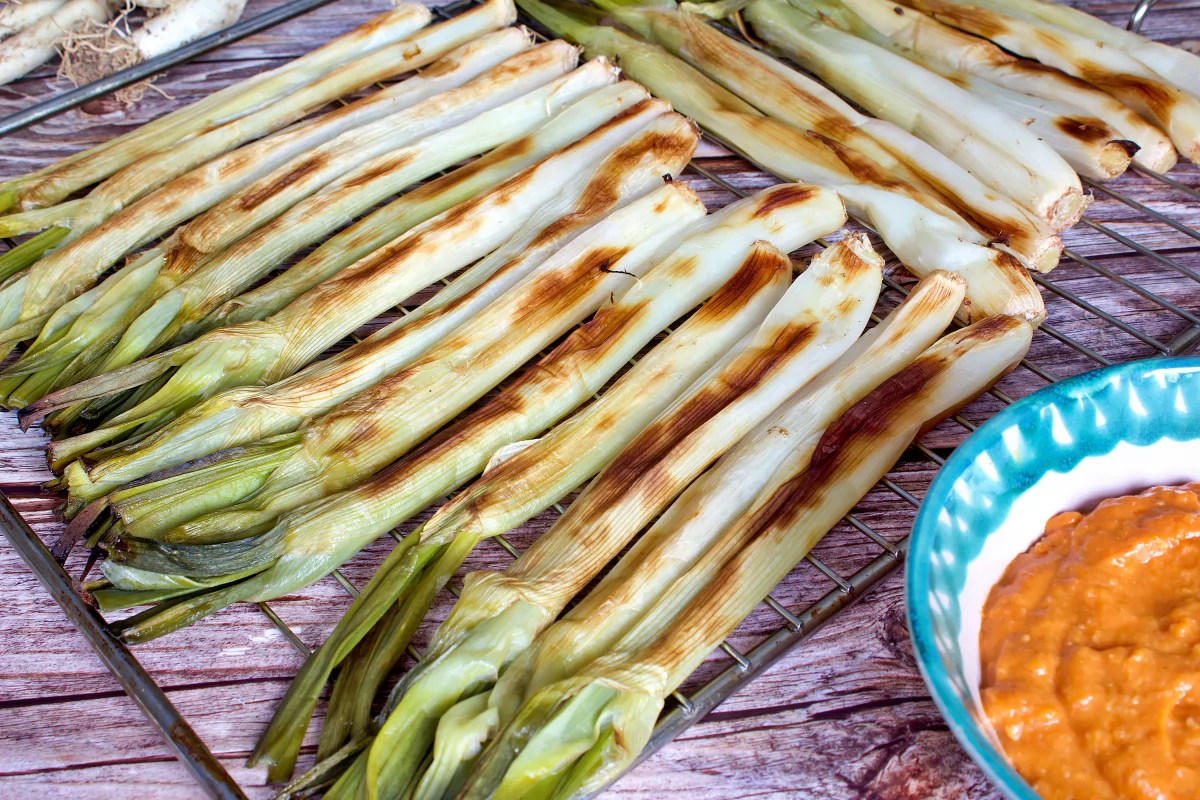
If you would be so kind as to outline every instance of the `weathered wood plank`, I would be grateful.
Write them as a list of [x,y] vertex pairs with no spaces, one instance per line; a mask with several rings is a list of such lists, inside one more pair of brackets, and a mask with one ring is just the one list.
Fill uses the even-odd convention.
[[[744,797],[766,793],[812,792],[824,797],[991,797],[985,783],[948,736],[916,673],[899,609],[898,576],[758,680],[752,691],[734,697],[707,722],[698,726],[619,785],[613,796],[666,796],[687,791],[706,797]],[[0,787],[20,798],[32,774],[52,785],[86,783],[94,790],[106,790],[106,771],[119,768],[125,779],[154,785],[167,770],[168,750],[127,697],[116,694],[0,709]],[[170,696],[198,732],[231,767],[244,788],[262,785],[262,771],[237,769],[287,684],[283,679],[169,690]],[[119,783],[103,797],[123,797]]]
[[[72,767],[83,753],[88,761],[112,762],[127,759],[145,760],[171,757],[172,752],[151,725],[143,719],[130,698],[123,694],[70,701],[72,715],[48,714],[54,703],[0,708],[0,773],[31,773]],[[285,679],[266,682],[224,684],[172,691],[169,697],[204,741],[221,742],[217,755],[243,755],[253,749],[257,733],[262,730],[287,686]],[[129,725],[80,725],[79,720],[129,720]]]

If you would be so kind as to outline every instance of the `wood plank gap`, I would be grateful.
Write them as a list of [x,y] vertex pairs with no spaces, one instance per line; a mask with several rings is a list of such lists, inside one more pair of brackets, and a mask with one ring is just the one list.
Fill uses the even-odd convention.
[[[0,710],[63,704],[108,699],[127,696],[123,690],[106,690],[97,692],[57,695],[42,697],[5,700],[0,700]],[[290,684],[295,676],[261,676],[249,678],[222,680],[208,682],[168,685],[158,682],[161,689],[166,693],[201,690],[224,687],[276,683]]]

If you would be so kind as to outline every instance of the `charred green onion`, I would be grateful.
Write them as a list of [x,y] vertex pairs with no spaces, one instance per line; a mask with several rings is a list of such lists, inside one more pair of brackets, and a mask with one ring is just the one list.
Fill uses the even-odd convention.
[[[994,317],[946,337],[864,398],[823,432],[806,469],[803,460],[787,473],[775,477],[743,515],[721,534],[720,538],[609,651],[577,671],[566,665],[549,665],[570,676],[548,684],[524,701],[471,771],[459,798],[583,797],[604,786],[628,766],[646,744],[665,699],[868,490],[893,464],[920,431],[976,396],[1016,365],[1027,349],[1033,329],[1024,320]],[[633,563],[625,569],[629,580],[645,578]]]
[[[50,396],[26,410],[35,411],[54,402],[67,405],[141,384],[170,368],[174,362],[184,364],[156,394],[114,420],[104,434],[60,443],[84,453],[121,430],[155,420],[166,420],[220,390],[259,381],[269,384],[289,376],[334,342],[390,306],[437,279],[488,254],[513,235],[548,202],[561,194],[562,184],[550,176],[593,175],[604,158],[665,112],[662,102],[646,100],[567,148],[546,158],[491,191],[431,219],[313,289],[271,318],[213,331],[192,343]],[[124,466],[119,462],[94,466],[91,475],[75,464],[70,481],[78,498],[92,501],[129,478],[113,481],[105,475]],[[240,353],[229,348],[239,342]]]
[[947,24],[989,39],[1009,51],[1039,61],[1083,80],[1110,94],[1136,111],[1169,135],[1179,152],[1192,161],[1200,160],[1200,97],[1178,87],[1118,47],[1106,47],[1104,43],[1036,20],[1022,19],[1007,15],[1008,7],[1003,3],[981,0],[971,5],[934,0],[910,0],[907,4]]
[[14,207],[25,210],[53,205],[78,190],[104,179],[136,161],[167,148],[213,126],[241,118],[295,92],[333,70],[408,37],[432,18],[429,10],[423,6],[404,3],[308,54],[275,69],[240,82],[146,124],[131,132],[70,156],[32,174],[0,183],[0,211]]
[[[33,376],[8,398],[11,405],[23,406],[39,398],[38,389],[65,366],[85,353],[83,367],[73,364],[53,384],[56,388],[131,363],[141,356],[195,338],[206,316],[224,301],[254,284],[289,253],[329,233],[333,228],[411,184],[474,154],[523,136],[573,102],[615,80],[614,69],[596,61],[560,78],[573,65],[577,54],[564,42],[553,42],[514,56],[470,83],[432,99],[442,106],[452,106],[451,96],[460,95],[482,113],[451,128],[437,132],[364,163],[225,250],[189,261],[185,256],[146,266],[149,284],[142,292],[108,293],[73,324],[71,330],[39,350],[36,342],[6,374]],[[524,34],[511,29],[490,36],[509,39],[509,49],[522,47]],[[106,359],[102,357],[108,346],[114,347]],[[452,119],[458,115],[441,111]]]
[[[243,234],[253,229],[253,220],[261,220],[287,198],[318,188],[322,179],[354,157],[354,149],[338,148],[328,140],[334,134],[345,144],[357,141],[355,134],[378,147],[390,141],[387,127],[380,119],[423,100],[438,90],[437,75],[428,80],[409,80],[337,111],[229,154],[180,177],[113,216],[72,243],[48,255],[0,291],[0,338],[0,342],[14,342],[28,337],[22,324],[42,320],[89,288],[120,257],[224,199],[241,192],[235,211],[249,227],[240,229]],[[512,6],[505,0],[496,0],[460,16],[422,31],[409,40],[409,69],[429,62],[453,48],[512,20]],[[213,231],[198,219],[193,230],[179,233],[178,243],[204,252],[206,234]],[[160,248],[138,257],[137,267],[156,260],[164,248]],[[314,143],[342,154],[340,159],[313,151]],[[260,185],[258,194],[247,188],[272,174],[277,179]],[[238,228],[221,228],[220,236],[236,236]],[[411,136],[424,129],[418,127],[404,132]],[[285,165],[296,157],[295,170]],[[436,116],[427,121],[437,125]]]
[[[1038,62],[1014,56],[988,41],[959,31],[913,9],[878,0],[840,0],[841,13],[834,12],[836,19],[855,33],[890,48],[984,97],[1003,102],[1017,119],[1025,120],[1078,170],[1095,178],[1113,177],[1123,160],[1109,144],[1114,137],[1137,145],[1133,160],[1153,170],[1168,171],[1176,162],[1175,148],[1166,134],[1117,99],[1086,82]],[[828,11],[832,4],[822,3],[820,7]]]
[[[371,655],[367,678],[349,684],[350,695],[368,700],[432,600],[430,590],[442,584],[481,538],[505,531],[560,498],[608,461],[678,394],[759,321],[782,292],[791,271],[787,262],[755,242],[773,242],[790,249],[840,225],[845,215],[833,192],[784,185],[766,191],[713,215],[639,284],[566,341],[537,370],[545,375],[564,371],[569,355],[577,361],[570,371],[597,383],[669,319],[726,281],[723,289],[594,404],[469,487],[424,526],[420,544],[390,561],[364,590],[359,601],[303,675],[259,749],[261,756],[277,764],[300,743],[296,735],[301,716],[308,714],[327,673],[403,593],[406,599],[400,612],[390,612],[389,629]],[[371,503],[390,512],[373,520],[375,532],[384,531],[446,487],[414,497],[411,488],[425,467],[419,455],[388,469],[382,475],[327,506]],[[641,318],[633,331],[623,332],[621,347],[605,342],[603,359],[609,366],[597,374],[599,364],[589,364],[601,351],[598,334],[614,320],[634,320],[634,308]],[[531,402],[514,403],[515,392],[496,401],[498,407],[530,407]],[[358,726],[365,724],[362,703],[356,700]],[[486,405],[479,417],[498,419]],[[323,751],[339,745],[323,736]],[[531,388],[537,384],[525,376],[521,382]]]
[[982,235],[935,196],[894,179],[887,169],[862,153],[821,136],[810,134],[764,114],[667,51],[609,27],[592,24],[585,16],[535,0],[522,0],[521,7],[556,33],[584,45],[587,52],[618,59],[625,73],[657,94],[758,165],[786,179],[835,188],[850,212],[874,227],[903,264],[919,277],[939,268],[958,273],[968,281],[967,308],[974,319],[994,314],[1011,314],[1039,322],[1046,315],[1042,299],[1027,271],[1012,257],[988,246]]
[[865,324],[880,285],[882,260],[867,246],[865,238],[856,235],[818,256],[787,292],[751,340],[728,355],[629,444],[541,538],[504,572],[472,575],[450,616],[439,628],[424,660],[394,689],[388,718],[364,758],[366,796],[397,797],[417,778],[441,714],[464,697],[491,682],[633,536],[721,454],[851,346]]

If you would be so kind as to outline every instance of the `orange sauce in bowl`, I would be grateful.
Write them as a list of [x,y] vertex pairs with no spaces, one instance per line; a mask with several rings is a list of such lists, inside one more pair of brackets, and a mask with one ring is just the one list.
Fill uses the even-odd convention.
[[981,695],[986,713],[1012,765],[1045,800],[1171,800],[1200,797],[1200,483],[1177,487],[1157,487],[1139,495],[1107,499],[1087,515],[1069,511],[1051,518],[1041,539],[1011,563],[985,604],[980,635]]

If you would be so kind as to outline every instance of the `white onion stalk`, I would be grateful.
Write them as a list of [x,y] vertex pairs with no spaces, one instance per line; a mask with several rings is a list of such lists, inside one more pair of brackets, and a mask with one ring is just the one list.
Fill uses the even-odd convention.
[[[913,9],[880,0],[839,0],[843,9],[854,13],[837,15],[838,22],[850,24],[854,32],[879,44],[889,45],[907,57],[953,80],[966,82],[967,88],[977,93],[999,86],[1020,97],[1034,98],[1054,114],[1067,118],[1095,118],[1112,128],[1123,139],[1134,143],[1139,148],[1133,156],[1135,162],[1154,170],[1167,171],[1176,163],[1175,149],[1168,136],[1117,99],[1086,82],[1038,62],[1016,57],[988,41],[957,30]],[[1072,134],[1069,121],[1065,132],[1042,125],[1034,129],[1046,139]],[[1094,133],[1085,136],[1085,140],[1101,141],[1100,128],[1093,125]],[[1012,113],[1016,119],[1024,119],[1024,113]],[[824,2],[821,7],[828,10],[829,4]],[[1052,140],[1051,145],[1063,152]]]
[[[9,328],[0,335],[0,342],[23,339],[18,323],[41,319],[86,290],[118,259],[140,244],[165,233],[180,223],[239,192],[237,205],[244,221],[257,220],[305,190],[315,190],[314,183],[334,168],[323,170],[325,158],[343,165],[346,161],[313,149],[317,143],[329,148],[332,140],[344,145],[357,141],[355,133],[377,146],[387,140],[387,127],[379,124],[381,120],[435,96],[446,84],[437,75],[416,77],[309,123],[230,153],[175,180],[112,217],[70,245],[52,253],[0,290],[0,328]],[[413,67],[428,62],[506,21],[483,7],[421,32],[410,39]],[[434,115],[418,116],[397,131],[397,144],[448,124]],[[206,244],[206,223],[223,216],[219,212],[178,237],[179,244],[200,248]],[[282,182],[265,182],[257,195],[246,188],[275,174]],[[138,258],[139,265],[158,258],[165,248],[158,248]],[[296,158],[295,171],[285,166]]]
[[661,594],[661,601],[640,619],[614,648],[566,679],[548,685],[528,699],[474,767],[458,797],[469,800],[531,797],[578,798],[593,793],[620,774],[644,748],[666,697],[672,692],[896,461],[919,433],[976,396],[1017,364],[1028,348],[1033,329],[1023,320],[996,317],[948,335],[850,409],[822,433],[808,468],[774,477],[754,503],[687,572]]
[[987,187],[960,166],[923,141],[891,123],[863,115],[820,84],[764,54],[719,32],[696,15],[665,9],[634,9],[617,6],[606,9],[617,19],[688,62],[766,114],[803,130],[812,130],[868,156],[905,183],[923,191],[940,194],[966,220],[1030,268],[1045,272],[1057,265],[1062,242],[1048,224],[1012,200]]
[[[148,123],[131,132],[65,158],[32,174],[0,183],[0,212],[14,206],[26,210],[54,205],[76,191],[103,179],[146,156],[163,150],[207,130],[252,113],[294,92],[354,60],[408,37],[431,19],[431,12],[422,5],[404,3],[306,55],[224,89]],[[513,9],[511,0],[490,0],[486,4],[493,12],[499,7]]]
[[[168,149],[145,156],[110,177],[82,198],[0,217],[0,233],[11,236],[55,226],[68,228],[73,241],[113,214],[174,178],[247,142],[297,121],[312,111],[361,87],[392,78],[412,68],[410,44],[402,40],[375,51],[370,58],[360,58],[316,77],[308,83],[252,112],[204,131]],[[427,21],[428,13],[411,6],[408,27],[415,31]]]
[[472,573],[448,619],[439,627],[425,659],[400,682],[389,701],[390,713],[365,756],[364,796],[394,798],[415,778],[432,742],[437,721],[453,704],[487,684],[554,619],[573,596],[655,516],[720,455],[844,352],[863,329],[880,286],[882,261],[860,237],[852,237],[822,253],[795,282],[749,341],[733,351],[641,433],[606,467],[554,525],[503,573]]
[[[392,472],[414,468],[414,479],[428,468],[430,481],[459,480],[477,471],[508,431],[519,433],[523,425],[532,425],[535,433],[542,421],[561,413],[561,403],[580,403],[594,387],[593,377],[619,368],[605,349],[639,348],[651,334],[644,334],[639,315],[628,313],[644,304],[633,301],[617,311],[607,312],[573,335],[540,365],[527,372],[515,386],[459,422],[401,465],[393,465]],[[579,304],[598,305],[621,279],[608,277],[612,272],[596,268],[593,256],[613,242],[625,242],[633,226],[640,224],[632,214],[654,209],[654,203],[668,201],[650,217],[679,229],[678,200],[659,188],[656,197],[644,198],[595,226],[540,269],[524,283],[487,306],[477,324],[469,324],[396,379],[410,378],[420,372],[436,375],[441,365],[471,348],[481,349],[494,340],[520,345],[525,338],[545,339],[570,321]],[[381,457],[372,457],[378,448],[406,449],[402,441],[386,441],[388,433],[404,438],[404,432],[394,425],[376,428],[359,439],[367,453],[365,459],[350,453],[341,480],[351,483],[367,478],[381,464]],[[496,357],[475,359],[479,372],[458,396],[438,395],[442,409],[429,412],[446,414],[450,404],[470,403],[473,393],[497,380]],[[583,283],[571,304],[535,303],[548,289],[560,285],[563,278],[574,278]],[[662,241],[659,237],[622,257],[638,268]],[[200,544],[202,537],[161,533],[154,534],[156,540]],[[147,514],[134,516],[137,530],[146,529]],[[313,436],[306,431],[299,446],[313,448]],[[308,430],[328,424],[326,419],[317,419]],[[447,472],[433,466],[438,464],[457,464]],[[373,416],[359,409],[355,412],[366,422]],[[658,306],[672,303],[672,297],[658,300]],[[127,508],[123,499],[117,512],[124,514]],[[603,238],[616,236],[606,244],[596,244]],[[221,459],[222,466],[241,459]],[[433,495],[419,502],[418,508],[429,502]],[[236,539],[243,532],[233,531],[228,535]],[[203,554],[203,548],[190,547],[193,552]],[[666,229],[667,242],[675,234]]]
[[785,179],[835,188],[851,213],[875,228],[906,268],[920,277],[939,269],[959,273],[968,283],[966,310],[975,320],[994,313],[1008,313],[1038,322],[1046,316],[1043,302],[1027,270],[1015,258],[977,241],[982,236],[937,198],[896,181],[885,168],[859,152],[767,116],[665,50],[624,33],[574,15],[566,5],[552,7],[536,0],[522,0],[521,7],[553,31],[581,44],[592,54],[605,54],[619,62],[624,72],[703,126],[709,132],[767,170]]
[[[494,68],[491,73],[462,86],[467,77],[478,75],[474,68],[456,66],[444,72],[425,70],[409,80],[444,85],[448,90],[431,94],[416,105],[346,132],[289,163],[188,223],[178,234],[178,248],[199,258],[217,251],[331,182],[378,156],[394,154],[398,148],[454,127],[572,70],[578,63],[579,51],[560,41],[552,41],[520,54]],[[588,78],[604,70],[590,69]],[[591,84],[594,89],[604,84]]]
[[254,285],[289,254],[328,235],[346,219],[352,218],[440,170],[527,135],[568,106],[617,81],[618,71],[605,59],[594,60],[568,73],[579,52],[569,53],[564,42],[554,40],[512,58],[458,91],[476,95],[480,114],[457,125],[363,163],[213,259],[177,290],[182,296],[177,302],[171,293],[161,299],[146,314],[176,315],[145,349],[121,352],[115,363],[121,366],[157,349],[190,340],[204,318],[226,300]]
[[[161,263],[141,266],[149,274],[141,292],[109,293],[77,320],[69,333],[58,337],[45,349],[31,346],[23,358],[7,370],[6,375],[31,374],[30,381],[8,396],[9,405],[25,405],[37,399],[48,383],[37,371],[44,370],[54,381],[62,366],[79,355],[95,369],[71,369],[55,383],[55,389],[125,365],[165,347],[189,341],[202,331],[202,320],[223,302],[254,285],[292,252],[326,236],[344,222],[421,180],[464,159],[526,135],[573,102],[616,80],[616,72],[607,62],[595,61],[566,75],[578,54],[564,42],[551,42],[515,56],[448,95],[460,94],[479,115],[375,158],[355,168],[223,251],[172,258],[170,251]],[[508,28],[520,41],[513,46],[523,45],[523,33]]]
[[57,44],[89,23],[106,23],[114,13],[113,0],[70,0],[66,4],[37,20],[19,32],[0,42],[0,85],[7,84],[24,76],[55,56]]
[[[204,321],[204,330],[267,318],[284,309],[291,302],[341,270],[423,222],[468,199],[489,190],[550,154],[579,140],[624,111],[649,98],[645,89],[630,81],[600,90],[571,106],[537,131],[409,192],[365,218],[334,235],[303,260],[266,283],[226,303]],[[50,443],[51,469],[60,470],[70,458],[88,451],[92,445],[63,440]],[[89,406],[79,405],[48,418],[44,426],[56,435],[68,430],[80,415],[87,416]],[[95,438],[108,439],[102,431],[94,431]]]
[[[336,342],[382,312],[435,281],[487,255],[520,230],[539,208],[559,194],[566,179],[588,180],[607,156],[664,113],[664,104],[653,103],[637,106],[568,148],[546,158],[496,188],[430,220],[325,281],[270,318],[212,331],[194,342],[50,395],[25,410],[31,415],[142,385],[176,365],[180,367],[157,394],[112,421],[116,426],[128,420],[135,425],[157,418],[169,419],[223,389],[259,382],[271,384],[291,375]],[[80,467],[70,482],[91,501],[113,489],[96,485]],[[106,470],[103,464],[93,468],[99,481]]]
[[865,24],[856,30],[861,36],[870,30],[878,32],[878,43],[891,42],[909,57],[948,77],[967,76],[1054,104],[1061,104],[1062,109],[1079,108],[1077,112],[1065,116],[1093,116],[1139,147],[1133,160],[1147,168],[1165,171],[1176,165],[1175,147],[1168,136],[1116,98],[1088,83],[1039,62],[1018,58],[982,38],[966,34],[913,9],[876,0],[842,0],[842,4]]
[[[565,617],[540,637],[523,670],[503,678],[492,693],[503,725],[511,719],[512,703],[550,683],[564,677],[608,650],[634,621],[656,604],[663,591],[695,563],[728,525],[744,513],[767,484],[805,469],[823,430],[863,397],[931,346],[950,324],[966,288],[962,280],[951,273],[937,272],[921,280],[902,304],[863,336],[817,379],[726,454],[715,467],[693,483],[590,594]],[[625,620],[615,627],[584,629],[578,622],[603,611]],[[615,593],[635,572],[654,577],[639,580],[636,596]],[[565,660],[553,649],[570,647],[571,657]],[[504,696],[508,688],[516,689],[516,696]],[[604,596],[616,601],[604,605]]]
[[1180,88],[1200,97],[1200,57],[1181,48],[1154,41],[1131,31],[1114,26],[1087,13],[1071,7],[1039,0],[994,0],[972,4],[988,7],[1011,16],[1032,21],[1039,20],[1093,41],[1119,48]]
[[[369,337],[367,341],[259,393],[250,389],[205,403],[165,429],[91,454],[88,461],[112,471],[140,475],[158,470],[159,458],[175,464],[180,452],[207,451],[231,441],[249,441],[267,430],[288,429],[325,410],[411,361],[538,265],[548,254],[615,207],[657,186],[662,176],[679,170],[681,153],[668,151],[666,136],[650,144],[640,159],[627,156],[644,143],[644,136],[637,136],[602,161],[600,169],[539,209],[520,232],[417,309]],[[393,209],[377,230],[361,231],[353,247],[397,224],[402,231],[450,204],[455,193],[475,194],[519,171],[522,166],[580,138],[626,109],[648,100],[648,93],[638,85],[626,81],[588,96],[528,138],[493,153],[462,170],[408,195],[413,203]],[[53,470],[61,470],[65,464],[116,433],[102,428],[86,434],[50,443],[48,454]],[[167,527],[245,497],[261,484],[264,474],[221,502],[196,508],[188,497],[171,504]],[[132,515],[147,512],[134,490],[135,500],[113,508],[133,535],[148,535]],[[91,524],[86,514],[73,522],[67,533],[76,537]],[[212,496],[198,479],[186,490],[193,496]],[[667,110],[664,101],[650,101],[643,110]],[[240,397],[244,407],[221,408]],[[68,515],[73,516],[79,501],[68,502]],[[142,428],[159,427],[148,422]]]
[[1076,223],[1086,204],[1078,177],[1062,157],[1019,122],[942,77],[883,48],[825,24],[809,11],[795,8],[785,0],[756,0],[743,11],[757,34],[852,101],[928,142],[995,190],[1011,198],[1061,230]]
[[[335,357],[317,363],[270,388],[245,387],[211,399],[148,440],[141,441],[122,454],[126,469],[164,452],[170,465],[180,461],[180,452],[225,452],[242,443],[279,438],[415,361],[451,332],[482,312],[495,319],[503,309],[517,308],[529,289],[522,285],[552,254],[613,211],[661,186],[661,175],[681,170],[685,153],[662,138],[646,147],[650,137],[662,134],[661,126],[652,126],[609,157],[590,181],[578,183],[540,209],[518,233],[416,310]],[[122,493],[131,499],[113,503],[113,512],[120,517],[125,534],[155,539],[176,526],[251,494],[252,489],[224,490],[215,494],[224,501],[197,508],[186,500],[148,511],[136,490]],[[187,486],[191,495],[207,500],[212,480],[200,475]],[[639,147],[646,153],[641,160],[629,157]],[[222,459],[222,464],[235,466],[241,459]]]
[[912,0],[906,3],[944,23],[984,37],[1012,52],[1057,68],[1109,93],[1167,132],[1181,154],[1192,161],[1200,161],[1200,97],[1179,88],[1118,47],[1107,47],[1101,42],[1063,30],[1039,21],[1031,22],[1006,15],[1004,6],[982,2],[970,5],[933,0]]
[[[9,376],[34,373],[56,365],[60,367],[85,350],[90,370],[68,370],[66,386],[99,371],[108,371],[124,364],[112,365],[103,357],[122,335],[141,336],[133,322],[151,303],[189,277],[203,258],[178,245],[183,232],[154,250],[152,257],[141,257],[136,265],[119,271],[96,287],[54,313],[20,360],[6,371]],[[393,113],[383,120],[402,124],[405,119],[421,119],[426,108],[437,113],[446,100],[456,98],[487,110],[494,101],[482,98],[480,81],[491,83],[501,101],[528,85],[557,76],[572,61],[569,53],[542,52],[541,57],[526,58],[529,75],[495,73],[497,65],[529,48],[527,34],[512,27],[486,35],[449,53],[430,68],[438,79],[431,84],[420,76],[406,88],[400,104],[409,104],[402,118]],[[28,386],[9,400],[12,405],[23,405],[33,400],[36,389]],[[342,140],[332,136],[339,126],[332,126],[324,135],[332,149]],[[429,172],[449,166],[459,159],[435,161]],[[420,171],[420,159],[413,159],[417,180],[430,174]],[[240,204],[245,194],[238,194],[227,203]],[[411,145],[396,152],[411,152]],[[98,337],[109,338],[97,346]],[[153,336],[142,341],[143,348]]]
[[[648,273],[642,282],[573,335],[534,371],[542,380],[572,360],[581,366],[570,371],[592,386],[602,379],[594,370],[606,361],[605,374],[614,370],[617,360],[641,345],[654,325],[676,313],[726,279],[711,300],[593,404],[465,491],[432,523],[418,545],[389,560],[330,639],[324,653],[308,664],[255,753],[274,762],[285,740],[294,750],[329,670],[364,636],[404,591],[416,581],[422,585],[405,598],[402,615],[409,623],[422,619],[431,599],[428,588],[441,585],[481,537],[481,526],[510,525],[550,504],[598,470],[681,392],[762,319],[787,288],[791,265],[755,236],[760,233],[788,242],[844,217],[835,195],[784,196],[789,187],[780,187],[706,220],[707,225]],[[352,491],[332,498],[321,507],[331,521],[338,509],[373,507],[387,511],[370,515],[373,534],[385,531],[389,520],[408,516],[447,486],[428,486],[420,477],[434,451],[413,456]],[[402,622],[399,631],[390,631],[375,655],[376,668],[349,686],[349,699],[370,698],[411,634],[413,625]],[[598,346],[597,332],[622,317],[622,341]],[[481,410],[477,416],[501,422],[505,416]],[[494,402],[511,408],[517,391]],[[752,213],[780,200],[756,219]],[[472,464],[476,470],[483,464],[482,452]],[[534,387],[523,378],[525,396]],[[341,743],[330,744],[323,733],[323,750]]]
[[131,35],[130,39],[142,59],[149,59],[174,50],[186,44],[221,30],[237,21],[243,12],[247,0],[174,0],[158,14],[146,20],[140,28]]
[[525,138],[491,152],[477,160],[410,192],[333,236],[302,261],[267,283],[229,301],[207,318],[204,325],[210,328],[264,318],[281,310],[294,299],[345,267],[434,215],[487,190],[557,150],[570,145],[625,110],[650,98],[644,88],[630,81],[623,81],[617,85],[603,89],[569,107],[547,124]]
[[[306,425],[300,450],[276,469],[252,498],[189,521],[162,534],[163,540],[180,543],[225,541],[270,527],[282,513],[359,483],[416,446],[595,309],[613,292],[625,289],[623,281],[602,279],[618,270],[640,277],[661,253],[679,241],[687,224],[704,211],[701,203],[682,188],[667,193],[660,190],[614,212],[546,260],[527,281],[486,308],[405,369],[387,377]],[[531,380],[529,402],[537,404],[538,380]],[[663,211],[647,214],[656,208],[651,201],[663,204]],[[658,229],[645,227],[650,221],[662,226]]]
[[[928,348],[949,325],[964,296],[964,281],[950,273],[937,272],[921,280],[907,299],[878,326],[865,334],[840,359],[721,458],[715,466],[691,484],[592,591],[564,617],[538,636],[533,645],[507,668],[472,719],[444,718],[438,729],[433,761],[414,798],[440,798],[447,776],[457,775],[466,765],[453,760],[457,754],[480,751],[480,731],[488,738],[510,721],[525,699],[544,687],[571,675],[611,649],[639,618],[660,601],[665,590],[690,569],[719,538],[720,534],[749,508],[765,486],[806,469],[823,430],[854,404]],[[466,735],[468,740],[455,743],[454,738]]]
[[[417,359],[450,333],[524,281],[549,256],[613,210],[657,187],[662,174],[680,170],[680,149],[648,145],[645,136],[632,136],[630,143],[605,159],[591,180],[577,182],[536,212],[522,230],[419,308],[338,355],[316,363],[274,386],[238,388],[206,401],[149,438],[111,456],[92,469],[98,478],[104,475],[107,483],[123,483],[200,456],[299,428],[306,420],[321,415]],[[157,528],[170,527],[187,519],[186,504],[169,509],[173,521],[157,521]],[[124,519],[133,535],[148,536],[152,526]],[[646,155],[641,159],[629,158],[630,147],[641,147]]]
[[972,93],[1024,124],[1059,153],[1080,175],[1097,180],[1110,180],[1127,171],[1138,145],[1119,138],[1117,131],[1100,119],[1079,114],[1079,108],[1009,90],[972,76],[963,79],[962,85]]
[[65,5],[68,0],[11,0],[0,6],[0,39],[13,35],[32,25]]
[[[442,508],[411,555],[399,554],[382,567],[365,590],[364,602],[337,632],[332,648],[347,648],[367,633],[371,621],[378,620],[369,638],[342,663],[322,728],[318,760],[340,749],[348,735],[355,738],[371,730],[371,708],[376,691],[402,654],[437,593],[480,539],[503,533],[564,497],[603,467],[718,357],[758,325],[788,286],[791,265],[763,242],[757,242],[739,270],[715,296],[596,401],[541,439],[516,442],[495,452],[485,468],[482,478]],[[403,472],[387,470],[390,486],[399,487]]]
[[[226,605],[260,594],[275,596],[302,587],[326,574],[378,535],[357,536],[358,527],[331,527],[320,519],[322,504],[313,504],[289,514],[262,534],[225,542],[177,545],[121,538],[111,544],[111,561],[151,571],[208,577],[256,566],[264,571],[242,583],[218,589],[216,593],[149,610],[121,629],[126,641],[141,641],[177,628]],[[630,277],[596,268],[608,257],[612,266],[627,265],[635,278],[651,264],[656,253],[678,236],[689,221],[703,215],[702,206],[686,186],[672,183],[618,211],[567,246],[545,264],[547,280],[551,283],[565,271],[571,277],[580,277],[586,286],[570,293],[573,301],[584,296],[589,304],[598,305],[606,295],[631,283]],[[536,338],[575,312],[572,301],[561,306],[551,301],[526,310],[530,338]],[[390,446],[383,438],[389,433],[402,434],[400,421],[383,419],[376,438],[367,430],[369,450]],[[531,388],[548,379],[562,389],[571,383],[570,377],[546,375],[535,369]],[[467,474],[482,468],[492,450],[488,448],[474,455],[481,459]],[[465,430],[457,443],[471,451],[473,437]],[[360,423],[370,424],[372,416],[357,407]],[[537,280],[536,290],[544,299],[547,284]],[[410,372],[441,372],[436,366],[422,370],[418,364]],[[351,505],[350,517],[361,522],[358,507]],[[455,402],[450,398],[437,398],[437,405]],[[440,437],[427,445],[435,449],[443,441]],[[442,465],[454,474],[456,463]],[[451,439],[448,454],[458,450]],[[503,352],[493,361],[504,361]],[[508,418],[519,426],[520,419]]]

